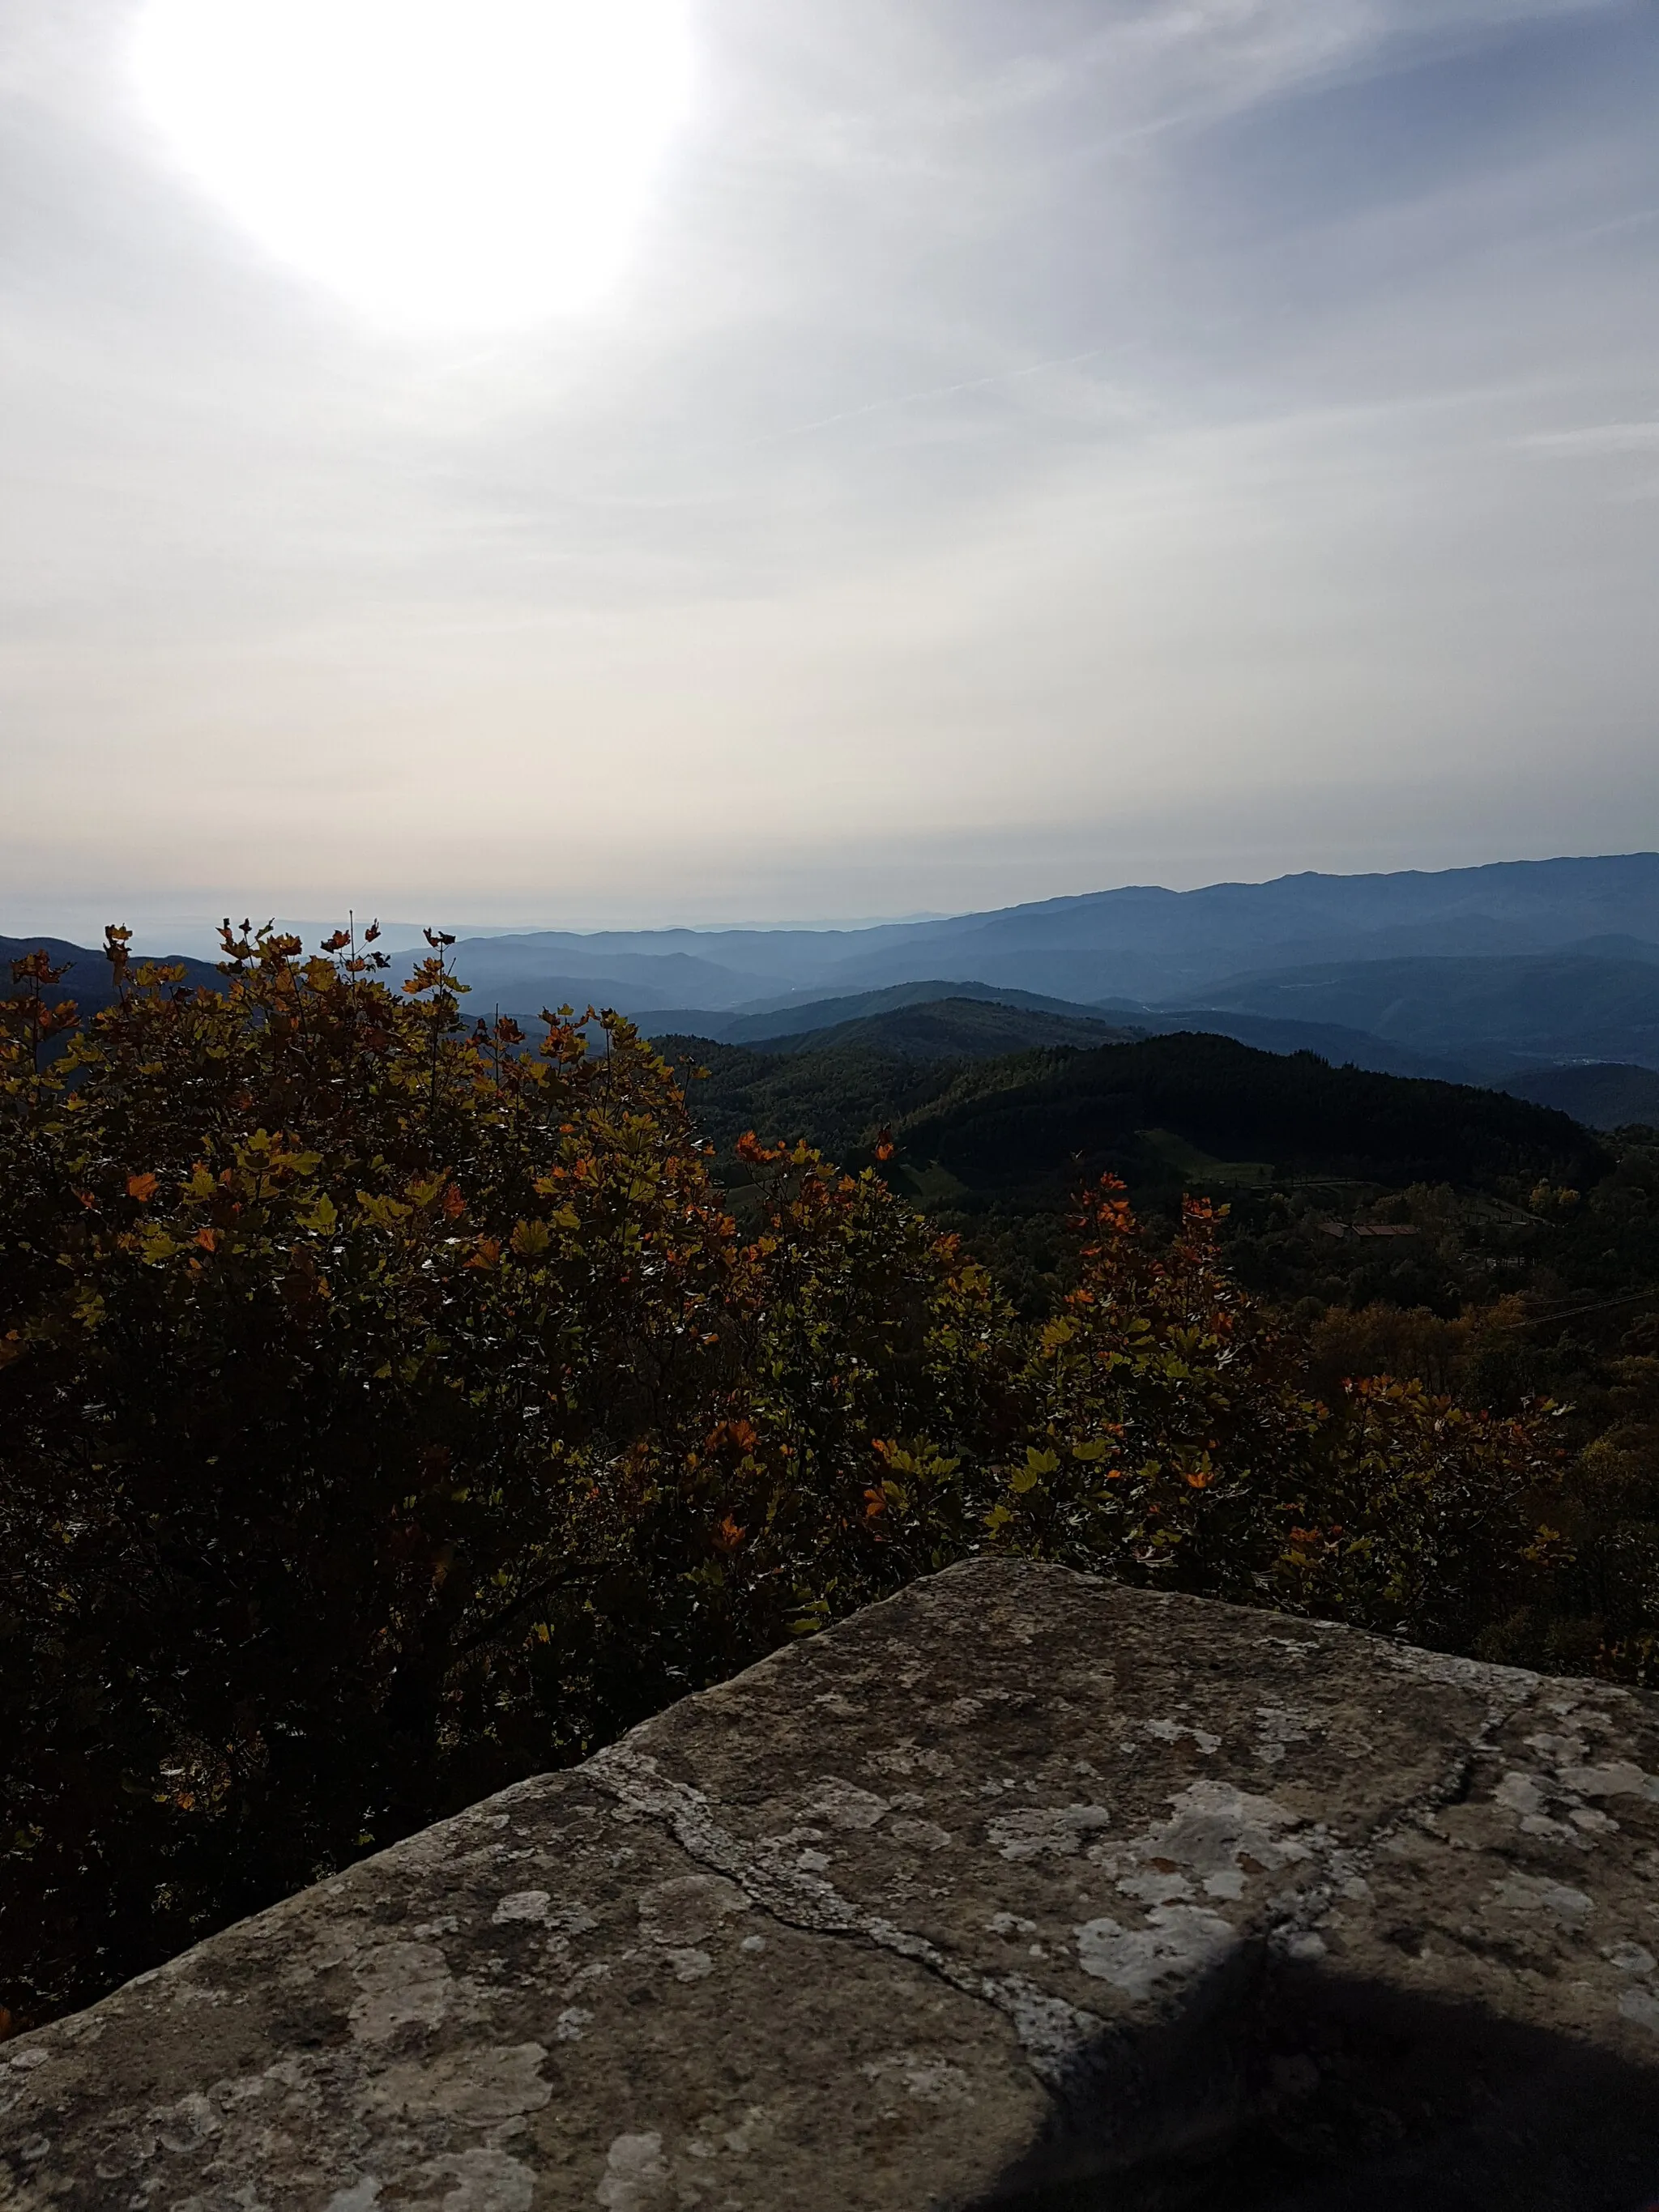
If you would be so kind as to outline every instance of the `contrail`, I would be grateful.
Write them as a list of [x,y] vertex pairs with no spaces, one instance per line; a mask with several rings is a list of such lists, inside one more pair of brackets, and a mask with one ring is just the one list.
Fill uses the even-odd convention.
[[1072,356],[1038,362],[1003,372],[882,399],[773,434],[755,442],[762,446],[811,434],[824,428],[930,400],[951,397],[1014,381],[1062,368],[1080,365],[1102,357],[1115,349],[1103,345]]

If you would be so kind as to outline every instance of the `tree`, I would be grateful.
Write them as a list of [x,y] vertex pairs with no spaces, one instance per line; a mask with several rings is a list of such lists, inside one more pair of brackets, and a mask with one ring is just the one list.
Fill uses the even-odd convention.
[[757,1656],[817,1602],[854,1603],[872,1582],[835,1564],[860,1515],[874,1437],[969,1402],[957,1382],[985,1352],[952,1308],[988,1304],[985,1287],[879,1188],[790,1154],[758,1239],[740,1239],[670,1073],[625,1022],[607,1018],[602,1056],[565,1010],[534,1052],[512,1023],[466,1024],[441,938],[398,993],[372,941],[343,933],[310,959],[295,939],[226,927],[224,990],[185,990],[167,969],[131,969],[124,932],[109,936],[118,1000],[79,1036],[40,963],[22,962],[0,1020],[0,1754],[9,1820],[0,1929],[10,2007],[26,2019],[77,2001],[223,1922],[521,1773],[571,1760],[677,1692]]
[[1075,1289],[1058,1312],[1028,1325],[965,1249],[899,1203],[876,1170],[847,1176],[805,1146],[741,1143],[757,1217],[740,1234],[673,1073],[622,1019],[551,1013],[535,1047],[512,1022],[467,1023],[441,935],[398,991],[374,931],[337,933],[313,957],[293,937],[225,925],[222,988],[186,989],[178,970],[131,965],[125,931],[108,933],[114,1001],[82,1030],[42,957],[18,962],[0,1022],[0,2003],[25,2025],[90,1997],[234,1917],[522,1775],[578,1759],[635,1720],[911,1578],[989,1546],[1128,1577],[1468,1640],[1519,1588],[1545,1467],[1534,1421],[1496,1424],[1386,1382],[1318,1401],[1304,1350],[1228,1279],[1208,1208],[1189,1203],[1174,1244],[1160,1249],[1109,1181],[1087,1201]]

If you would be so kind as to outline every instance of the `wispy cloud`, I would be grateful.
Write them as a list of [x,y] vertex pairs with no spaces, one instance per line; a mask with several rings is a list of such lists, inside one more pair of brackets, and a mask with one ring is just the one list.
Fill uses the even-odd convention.
[[1547,456],[1565,458],[1659,453],[1659,419],[1592,424],[1565,429],[1533,433],[1517,441],[1522,449]]
[[399,349],[269,264],[156,161],[121,85],[131,0],[0,0],[0,878],[18,922],[67,882],[327,908],[339,896],[423,911],[435,884],[477,921],[950,906],[1151,876],[1494,855],[1491,843],[1609,845],[1659,801],[1650,724],[1659,653],[1650,610],[1659,331],[1659,20],[1633,0],[960,0],[936,8],[701,0],[702,118],[658,207],[631,284],[604,313],[494,345]]
[[1086,365],[1111,356],[1117,349],[1110,346],[1101,346],[1052,360],[1036,362],[878,399],[769,434],[760,444],[776,444],[854,422],[971,394],[1010,387],[1029,380]]

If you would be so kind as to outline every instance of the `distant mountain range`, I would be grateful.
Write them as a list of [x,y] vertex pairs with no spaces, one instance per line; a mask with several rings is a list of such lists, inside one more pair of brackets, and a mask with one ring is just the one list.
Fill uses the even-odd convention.
[[962,1009],[974,1002],[1074,1024],[1079,1021],[1097,1032],[1116,1026],[1100,1011],[1042,994],[969,981],[929,979],[866,993],[777,1005],[724,1015],[684,1010],[653,1015],[642,1024],[650,1034],[690,1033],[734,1044],[767,1044],[862,1020],[895,1017],[902,1010],[950,1002]]
[[[101,949],[96,951],[51,937],[20,939],[0,937],[0,989],[9,989],[9,963],[40,949],[46,951],[54,967],[66,971],[61,981],[46,994],[54,1000],[72,1000],[80,1008],[83,1020],[115,1000],[111,968]],[[216,965],[199,960],[152,955],[184,969],[186,985],[219,988],[222,980]]]
[[1220,1010],[1304,1021],[1339,1023],[1414,1050],[1498,1064],[1614,1057],[1659,1066],[1659,948],[1651,959],[1598,957],[1569,949],[1550,955],[1382,959],[1322,963],[1236,977],[1206,994],[1206,1004]]
[[1650,1068],[1611,1064],[1589,1064],[1543,1068],[1506,1080],[1501,1087],[1514,1096],[1565,1112],[1589,1127],[1609,1130],[1636,1124],[1659,1128],[1659,1073]]
[[756,1040],[753,1050],[781,1057],[841,1048],[866,1048],[901,1058],[927,1060],[997,1058],[1035,1049],[1094,1049],[1106,1044],[1131,1042],[1144,1033],[1091,1018],[975,997],[951,997],[873,1012],[810,1031],[794,1030]]
[[[1520,1089],[1554,1069],[1596,1065],[1659,1072],[1659,853],[1358,877],[1309,874],[1181,892],[1133,887],[954,918],[854,929],[532,933],[464,938],[453,955],[471,1014],[501,1011],[532,1022],[544,1007],[611,1007],[649,1030],[752,1047],[878,1021],[889,1051],[977,1056],[1042,1043],[1103,1042],[1108,1033],[1211,1030],[1271,1052],[1305,1051],[1371,1071]],[[95,1003],[108,989],[101,956],[59,945],[76,966],[64,988]],[[1647,1096],[1640,1084],[1579,1085],[1587,1114]],[[969,1000],[1018,1012],[1021,1020],[964,1013]],[[213,979],[210,967],[191,962],[191,981]]]
[[1584,957],[1659,958],[1659,853],[1504,864],[1456,871],[1348,877],[1303,874],[1261,884],[1220,884],[1182,893],[1139,886],[940,920],[842,931],[776,930],[538,933],[464,940],[463,967],[482,992],[534,995],[543,982],[604,983],[623,1011],[768,1009],[763,1002],[840,996],[926,980],[987,984],[1091,1005],[1115,997],[1156,1006],[1209,1004],[1212,988],[1242,975],[1334,963],[1547,954],[1570,949]]
[[1184,893],[1136,887],[957,918],[847,931],[549,933],[464,939],[456,958],[479,1004],[533,1018],[544,1005],[611,1006],[656,1028],[744,1042],[887,1011],[875,994],[904,991],[913,1002],[973,994],[1050,1012],[1162,1030],[1224,1014],[1226,1032],[1272,1049],[1339,1050],[1379,1071],[1492,1081],[1516,1068],[1589,1058],[1659,1066],[1659,854],[1364,877],[1297,876],[1263,884],[1223,884]]

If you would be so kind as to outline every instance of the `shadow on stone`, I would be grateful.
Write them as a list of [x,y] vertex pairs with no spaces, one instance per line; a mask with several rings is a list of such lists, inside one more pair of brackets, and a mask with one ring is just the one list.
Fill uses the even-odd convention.
[[983,2212],[1659,2212],[1659,2074],[1467,2006],[1442,2002],[1302,1968],[1246,1976],[1237,1960],[1157,2043],[1111,2039],[1079,2077],[1066,2121],[1012,2171],[977,2209]]

